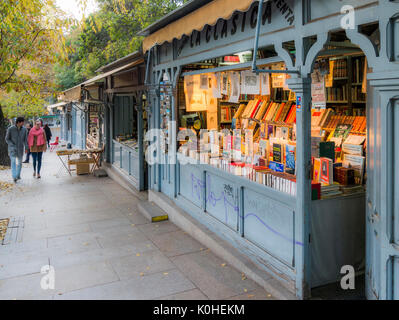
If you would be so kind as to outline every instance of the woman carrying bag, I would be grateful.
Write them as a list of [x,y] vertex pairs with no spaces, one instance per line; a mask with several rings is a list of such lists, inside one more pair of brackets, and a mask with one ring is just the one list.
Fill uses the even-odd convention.
[[33,176],[41,179],[40,173],[42,162],[42,158],[43,152],[45,152],[47,148],[47,142],[46,135],[44,130],[41,126],[41,121],[37,120],[34,127],[30,130],[28,138],[28,142],[30,150],[33,160],[33,165],[34,171]]

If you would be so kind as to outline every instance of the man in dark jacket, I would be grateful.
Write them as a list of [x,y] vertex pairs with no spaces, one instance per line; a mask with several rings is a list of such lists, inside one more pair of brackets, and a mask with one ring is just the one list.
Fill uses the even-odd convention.
[[24,117],[17,117],[15,125],[10,127],[7,131],[5,139],[8,145],[8,151],[11,161],[12,177],[15,183],[21,178],[20,176],[24,151],[24,149],[26,153],[28,149],[28,137],[27,130],[24,126]]
[[[31,152],[30,154],[30,149],[28,149],[27,152],[25,161],[22,163],[29,163],[30,156]],[[29,136],[29,133],[31,129],[31,125],[30,122],[28,122],[25,127],[26,127],[27,131],[27,135]]]
[[46,136],[48,148],[50,147],[50,143],[52,135],[50,127],[47,125],[49,124],[45,124],[44,127],[44,129]]

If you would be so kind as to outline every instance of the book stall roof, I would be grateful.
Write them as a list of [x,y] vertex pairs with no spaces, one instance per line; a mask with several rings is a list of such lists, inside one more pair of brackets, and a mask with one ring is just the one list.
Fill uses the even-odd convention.
[[225,0],[203,1],[195,0],[174,11],[149,27],[141,31],[138,35],[146,37],[143,42],[143,52],[146,52],[156,44],[160,45],[166,42],[170,42],[174,39],[180,39],[182,36],[191,34],[195,30],[199,31],[203,29],[205,25],[215,25],[219,19],[224,19],[228,20],[236,11],[247,11],[252,4],[254,0]]

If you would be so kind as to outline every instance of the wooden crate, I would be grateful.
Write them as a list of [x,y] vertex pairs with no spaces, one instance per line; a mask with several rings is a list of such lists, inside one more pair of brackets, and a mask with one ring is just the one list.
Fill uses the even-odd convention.
[[90,164],[86,163],[76,163],[76,171],[77,175],[82,175],[89,174],[90,172]]

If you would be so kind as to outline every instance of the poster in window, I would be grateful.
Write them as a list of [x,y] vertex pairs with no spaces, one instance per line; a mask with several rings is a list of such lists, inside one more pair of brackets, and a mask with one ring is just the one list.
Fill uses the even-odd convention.
[[216,73],[212,75],[212,93],[214,98],[216,99],[220,99],[222,98],[221,87],[221,75],[220,73]]
[[222,86],[221,93],[224,95],[229,95],[228,84],[228,74],[226,73],[222,73],[221,78],[222,78],[221,85]]
[[315,108],[326,108],[326,98],[325,81],[324,77],[317,69],[312,75],[312,84],[311,88],[312,94],[312,107]]
[[240,93],[240,77],[238,72],[233,72],[229,74],[230,84],[231,82],[231,94],[229,98],[229,102],[236,103],[240,102],[239,101]]
[[241,82],[242,80],[241,89],[241,93],[244,94],[248,94],[259,95],[260,93],[260,77],[251,71],[242,71],[241,74]]
[[207,90],[200,90],[200,75],[189,75],[184,77],[184,89],[186,101],[186,109],[188,112],[207,111],[207,103],[209,99],[207,99]]
[[261,95],[265,96],[266,95],[270,95],[270,75],[267,73],[263,73],[260,75],[261,81]]
[[210,88],[209,79],[209,75],[207,74],[201,74],[200,77],[200,89],[204,90],[208,90]]
[[272,87],[275,88],[285,88],[286,86],[286,74],[281,73],[276,73],[272,74]]

